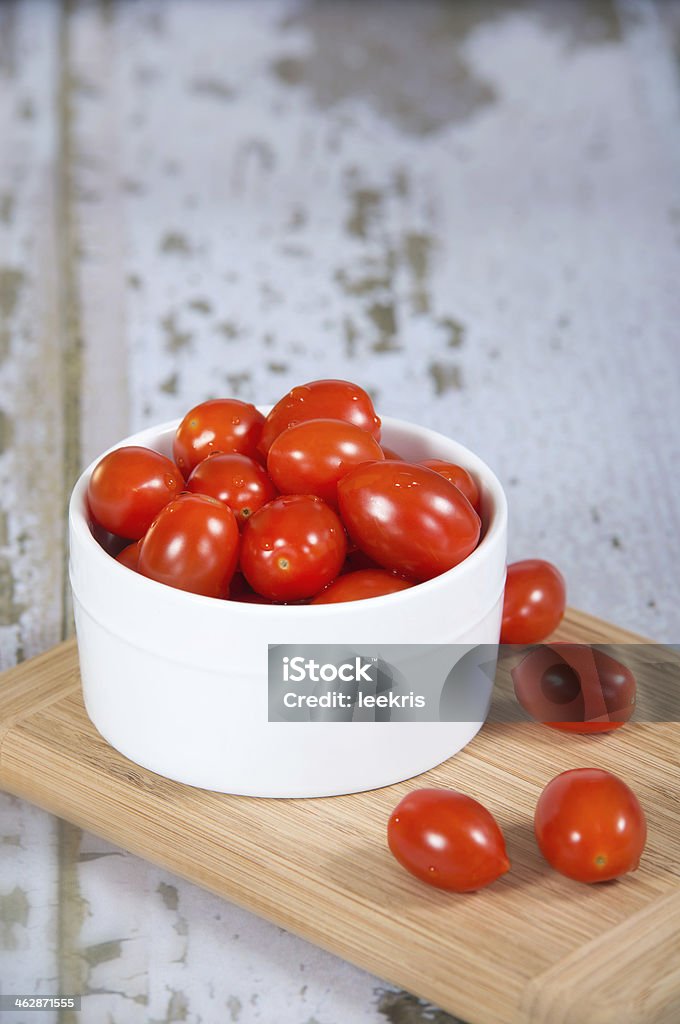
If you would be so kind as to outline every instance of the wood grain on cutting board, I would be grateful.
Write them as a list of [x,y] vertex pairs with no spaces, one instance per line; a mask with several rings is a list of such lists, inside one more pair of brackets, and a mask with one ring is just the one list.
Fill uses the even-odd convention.
[[[464,897],[427,888],[404,872],[391,858],[385,844],[385,824],[391,808],[415,781],[357,795],[311,800],[268,800],[226,796],[179,785],[138,767],[112,749],[93,729],[81,703],[76,647],[70,642],[8,673],[0,706],[0,780],[4,787],[315,942],[477,1024],[527,1021],[553,1024],[675,1022],[680,1015],[680,884],[678,787],[680,724],[670,723],[631,724],[617,733],[598,738],[563,735],[533,724],[490,722],[464,751],[417,780],[417,785],[451,786],[482,800],[497,817],[507,837],[512,871],[488,890]],[[532,812],[542,786],[560,770],[591,763],[615,771],[632,783],[648,814],[650,839],[639,872],[615,883],[584,887],[559,876],[542,861],[532,835]],[[571,610],[558,634],[560,639],[630,642],[641,638]]]

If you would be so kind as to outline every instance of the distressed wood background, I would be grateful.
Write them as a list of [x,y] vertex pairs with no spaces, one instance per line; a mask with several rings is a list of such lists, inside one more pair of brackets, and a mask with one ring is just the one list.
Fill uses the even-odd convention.
[[[47,648],[70,630],[64,515],[69,489],[80,467],[125,433],[176,415],[205,397],[229,394],[268,403],[297,382],[320,376],[353,377],[372,391],[381,410],[435,426],[472,446],[499,471],[511,501],[511,558],[540,555],[557,561],[568,578],[571,603],[662,641],[678,641],[678,498],[680,375],[680,3],[647,0],[307,2],[291,0],[141,0],[137,2],[17,0],[0,4],[0,667]],[[83,992],[87,1023],[203,1020],[289,1024],[444,1024],[452,1018],[219,900],[16,800],[0,796],[0,984],[4,992]]]

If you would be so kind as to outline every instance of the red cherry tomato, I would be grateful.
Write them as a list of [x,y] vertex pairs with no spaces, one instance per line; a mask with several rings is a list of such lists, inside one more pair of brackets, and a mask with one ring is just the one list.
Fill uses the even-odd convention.
[[338,516],[322,499],[312,495],[287,495],[276,498],[253,515],[244,528],[240,564],[244,577],[256,592],[275,601],[290,602],[314,596],[336,577],[342,568],[346,552],[345,533]]
[[97,523],[109,532],[134,541],[142,537],[151,523],[164,506],[179,494],[183,486],[182,476],[175,465],[166,457],[152,450],[136,446],[127,446],[114,450],[103,457],[92,472],[88,486],[87,498],[90,510]]
[[470,473],[463,467],[456,464],[436,459],[423,460],[420,464],[438,473],[459,488],[479,515],[480,509],[480,495],[478,485]]
[[277,495],[277,490],[263,467],[250,457],[237,453],[216,453],[205,459],[196,466],[189,477],[186,486],[190,492],[208,495],[228,505],[234,513],[240,526],[244,525],[248,518],[261,507]]
[[165,507],[148,530],[140,546],[138,572],[150,578],[176,588],[211,597],[224,598],[228,595],[230,581],[235,570],[238,557],[239,533],[233,512],[224,504],[208,496],[185,493]]
[[470,504],[457,487],[430,469],[401,462],[384,461],[359,466],[344,477],[338,485],[338,496],[341,515],[351,537],[358,547],[383,567],[419,581],[428,580],[455,566],[475,549],[480,536],[480,520]]
[[598,768],[581,768],[563,772],[548,783],[541,794],[535,812],[535,834],[542,854],[555,869],[570,878],[589,883],[611,880],[636,869],[645,846],[647,833],[645,815],[637,798],[627,785],[615,775]]
[[410,588],[413,584],[382,569],[365,569],[341,575],[312,600],[311,604],[319,604],[338,603],[359,600],[376,597],[398,592]]
[[213,452],[237,452],[252,457],[256,456],[265,418],[252,404],[233,399],[219,399],[203,402],[187,413],[177,429],[173,448],[175,461],[186,478],[196,466]]
[[501,629],[501,642],[519,644],[540,642],[556,629],[564,615],[566,603],[566,588],[564,579],[556,567],[547,561],[532,559],[514,563],[508,566]]
[[412,791],[396,806],[389,819],[387,835],[389,848],[401,865],[422,881],[437,887],[461,893],[478,890],[492,883],[510,868],[502,832],[490,812],[474,799],[457,792],[427,788]]
[[635,707],[636,695],[636,682],[633,673],[624,665],[604,652],[589,645],[558,642],[541,644],[531,649],[511,671],[516,696],[523,708],[536,720],[563,731],[582,733],[600,733],[618,728],[630,719]]
[[370,396],[357,385],[347,381],[337,380],[319,380],[295,387],[276,404],[267,416],[260,443],[260,452],[266,455],[275,438],[284,430],[295,424],[312,419],[329,418],[347,421],[369,432],[378,441],[380,436],[380,420],[376,414]]
[[128,568],[137,571],[139,552],[141,541],[136,541],[121,550],[116,557],[116,560]]
[[271,445],[267,458],[267,470],[281,493],[315,494],[337,509],[337,483],[350,469],[367,462],[384,460],[383,450],[371,434],[349,422],[331,419],[315,419],[296,424],[281,432]]

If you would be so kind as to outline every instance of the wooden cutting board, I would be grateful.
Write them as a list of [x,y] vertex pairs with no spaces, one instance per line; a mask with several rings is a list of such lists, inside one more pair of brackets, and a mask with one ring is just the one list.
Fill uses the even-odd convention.
[[[677,1024],[680,1014],[680,724],[631,724],[616,733],[598,737],[565,735],[529,722],[489,723],[463,752],[416,780],[360,795],[308,800],[268,800],[220,795],[176,784],[136,766],[107,745],[88,720],[81,700],[76,645],[70,641],[4,674],[0,687],[0,783],[5,789],[237,903],[476,1024],[532,1021],[544,1024]],[[542,786],[562,769],[588,765],[602,766],[623,776],[637,792],[648,814],[649,840],[640,870],[623,880],[589,887],[559,877],[540,857],[532,834],[532,813]],[[385,845],[385,826],[390,811],[404,793],[421,785],[454,787],[482,800],[496,816],[505,833],[513,870],[486,891],[462,896],[431,889],[413,879],[394,862]],[[642,639],[576,611],[569,612],[557,636],[577,641],[634,642]],[[496,687],[500,699],[508,695],[506,678]]]

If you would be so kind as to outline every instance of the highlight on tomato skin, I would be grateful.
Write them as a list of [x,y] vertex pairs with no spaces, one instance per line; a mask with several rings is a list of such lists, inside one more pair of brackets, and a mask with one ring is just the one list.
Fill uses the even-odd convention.
[[510,869],[503,833],[493,816],[482,804],[465,794],[445,789],[423,788],[409,792],[392,811],[387,825],[387,838],[389,849],[397,861],[419,880],[435,887],[459,893],[472,892],[490,885]]
[[87,500],[90,511],[97,524],[112,534],[132,541],[140,539],[165,505],[179,495],[183,485],[182,475],[170,459],[153,450],[139,446],[125,446],[113,450],[101,458],[92,472],[87,489]]
[[431,469],[438,473],[458,487],[479,515],[481,507],[479,487],[470,472],[460,465],[438,459],[423,459],[419,464]]
[[143,538],[139,551],[138,572],[149,578],[172,587],[208,597],[223,598],[228,596],[230,583],[238,561],[239,531],[234,514],[228,506],[208,496],[184,492],[160,512]]
[[201,403],[193,408],[184,416],[177,429],[173,444],[173,457],[186,479],[199,463],[213,453],[221,452],[225,453],[236,452],[256,459],[265,418],[253,404],[236,399],[213,399]]
[[566,586],[563,576],[556,567],[549,562],[539,559],[529,559],[510,564],[507,569],[500,643],[515,644],[537,643],[547,638],[560,624],[566,608]]
[[286,428],[274,439],[267,456],[267,472],[281,493],[315,494],[337,510],[337,484],[353,468],[364,463],[384,460],[383,450],[375,439],[367,430],[347,421],[327,418],[318,418],[301,422]]
[[240,558],[240,569],[248,583],[256,592],[274,601],[289,603],[313,597],[339,575],[346,557],[345,531],[336,513],[317,495],[295,495],[281,495],[264,506],[250,518],[243,531]]
[[217,452],[202,460],[192,471],[186,483],[187,491],[208,495],[230,507],[236,517],[239,527],[242,528],[250,517],[264,505],[277,496],[278,491],[262,465],[251,457],[237,452]]
[[537,842],[542,854],[552,867],[572,880],[588,883],[611,881],[637,869],[647,841],[647,826],[644,811],[637,797],[625,782],[610,772],[599,768],[588,767],[568,770],[553,778],[542,791],[535,810],[534,827]]
[[383,461],[358,466],[341,479],[338,485],[339,512],[351,538],[361,550],[382,567],[419,582],[428,580],[452,568],[466,558],[478,545],[481,527],[480,518],[459,489],[439,474],[423,466],[393,461]]
[[280,399],[267,415],[259,445],[259,451],[265,458],[274,440],[284,430],[291,426],[311,419],[330,418],[349,422],[369,432],[376,441],[380,441],[381,421],[375,411],[372,400],[366,391],[357,384],[345,380],[324,379],[312,381],[295,387]]

